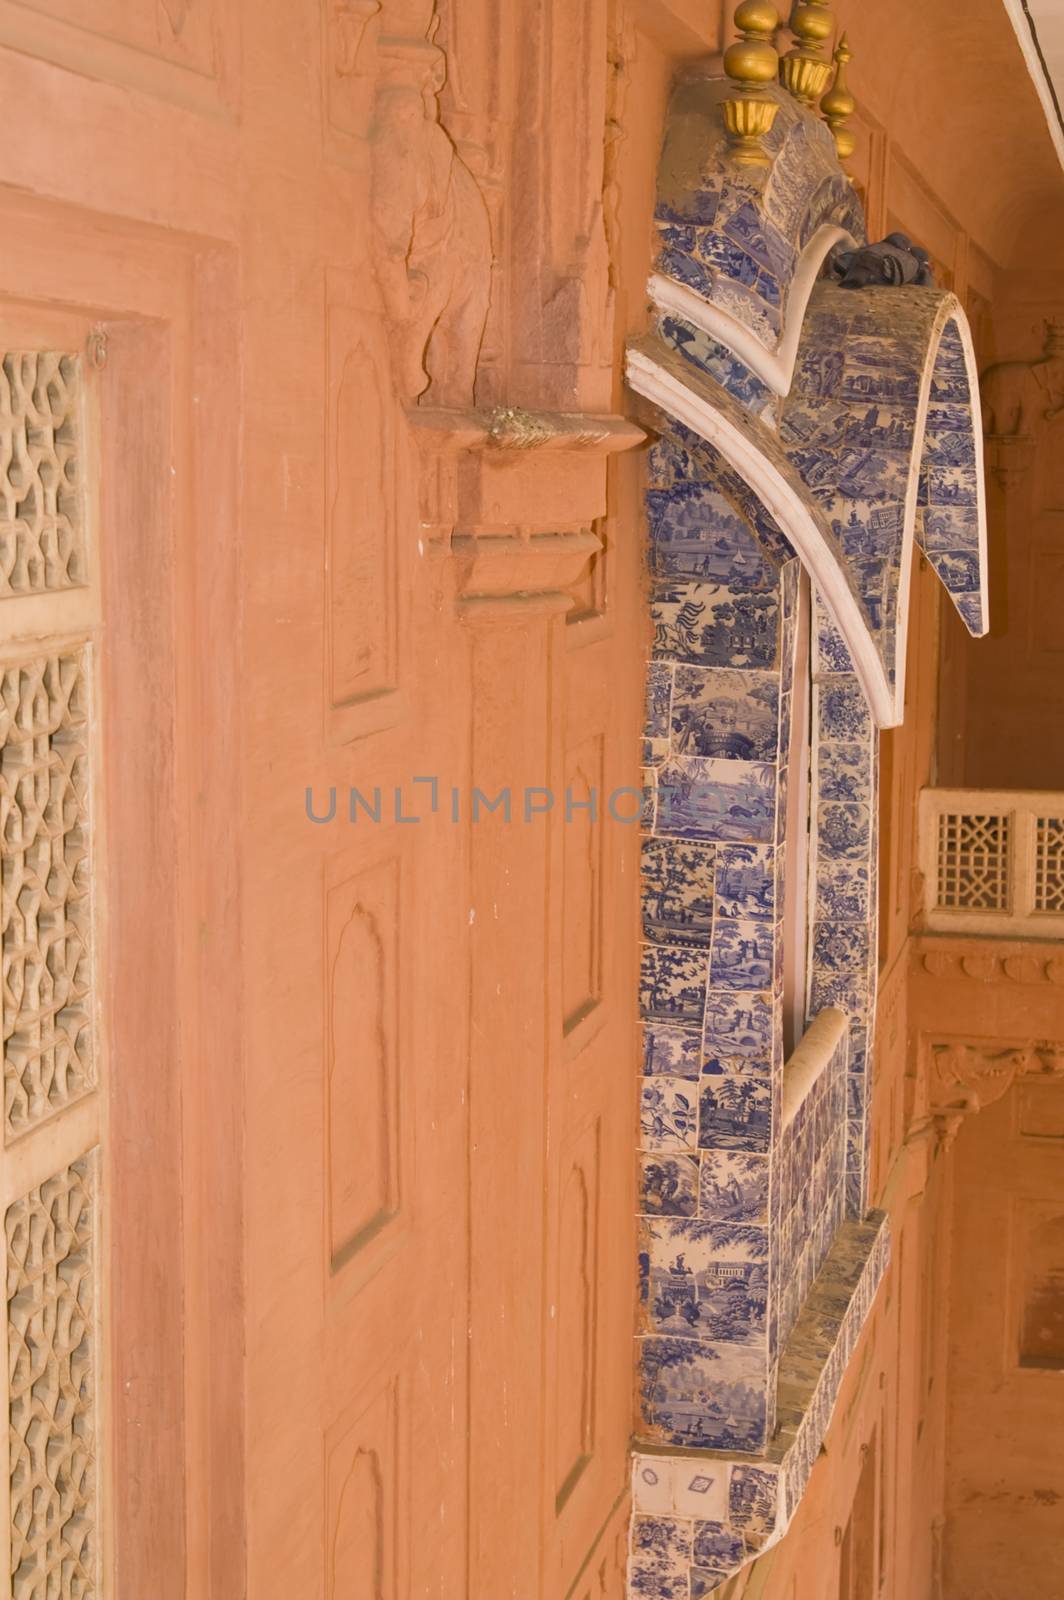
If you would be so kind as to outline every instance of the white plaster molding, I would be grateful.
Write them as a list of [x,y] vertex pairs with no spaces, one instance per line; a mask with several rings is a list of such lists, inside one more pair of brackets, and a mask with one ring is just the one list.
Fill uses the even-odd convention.
[[776,352],[768,351],[752,330],[690,288],[660,273],[651,274],[646,287],[658,311],[681,317],[731,351],[780,397],[789,393],[807,307],[824,262],[831,249],[841,243],[855,248],[856,242],[847,231],[836,226],[821,225],[810,240],[798,260],[787,297],[783,337]]
[[718,449],[761,499],[807,568],[847,646],[874,719],[880,727],[896,726],[901,719],[882,661],[842,567],[829,550],[806,504],[753,440],[639,349],[631,348],[627,356],[627,379],[632,388]]
[[1060,163],[1064,168],[1064,136],[1054,95],[1054,89],[1047,77],[1048,65],[1044,59],[1035,30],[1036,24],[1023,0],[1004,0],[1004,7],[1014,30],[1044,113],[1049,132]]
[[[972,429],[975,445],[977,481],[981,487],[986,484],[984,435],[978,366],[969,321],[958,301],[957,309],[950,319],[956,325],[962,341],[969,383],[969,395]],[[989,631],[989,587],[987,498],[984,490],[978,498],[980,602],[981,635]]]

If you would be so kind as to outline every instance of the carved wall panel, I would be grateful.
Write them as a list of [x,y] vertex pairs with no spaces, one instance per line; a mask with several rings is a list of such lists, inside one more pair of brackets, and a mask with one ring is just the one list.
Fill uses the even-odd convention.
[[602,991],[603,920],[603,827],[605,744],[603,735],[597,734],[583,741],[569,753],[566,772],[564,843],[563,936],[563,1007],[565,1027],[568,1032],[599,1003]]
[[354,1418],[340,1421],[326,1440],[326,1502],[327,1600],[400,1600],[400,1539],[406,1531],[403,1513],[402,1406],[400,1380],[392,1376],[366,1403],[356,1404]]
[[334,1271],[350,1261],[398,1209],[400,1199],[397,1034],[397,955],[399,944],[399,862],[389,861],[334,887],[328,895],[326,936],[329,1001],[327,1044],[327,1147],[330,1250]]
[[2,921],[5,1135],[10,1140],[85,1093],[95,1081],[90,1003],[91,933],[89,812],[88,691],[85,652],[74,650],[44,655],[7,666],[0,675],[0,825],[4,862],[0,915]]
[[81,440],[79,364],[76,357],[52,351],[34,352],[8,351],[0,363],[0,596],[61,589],[85,583],[85,559],[79,475]]
[[98,1262],[95,1219],[97,1154],[92,1151],[9,1207],[5,1219],[7,1259],[7,1323],[10,1382],[9,1394],[12,1600],[90,1600],[97,1594],[96,1375],[96,1315]]
[[321,0],[323,53],[323,106],[328,127],[348,141],[366,138],[370,128],[374,93],[375,37],[379,27],[381,0]]
[[328,402],[326,420],[326,443],[328,703],[337,711],[359,707],[394,690],[398,682],[397,507],[394,401],[389,374],[387,343],[378,319],[354,307],[354,286],[346,276],[335,272],[327,280]]
[[1015,1221],[1018,1226],[1018,1270],[1020,1301],[1018,1364],[1023,1367],[1057,1371],[1064,1370],[1064,1207],[1050,1203],[1028,1202],[1019,1204]]

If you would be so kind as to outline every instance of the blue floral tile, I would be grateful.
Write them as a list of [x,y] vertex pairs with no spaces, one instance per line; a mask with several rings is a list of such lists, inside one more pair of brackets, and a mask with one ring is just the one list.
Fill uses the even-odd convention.
[[650,1600],[689,1600],[689,1572],[693,1525],[684,1519],[635,1515],[632,1520],[629,1593]]
[[749,1073],[706,1075],[702,1079],[699,1103],[699,1144],[702,1149],[746,1151],[752,1153],[765,1153],[770,1149],[772,1125],[772,1087],[770,1079]]
[[753,1452],[763,1447],[766,1431],[766,1372],[762,1353],[742,1346],[715,1347],[695,1338],[650,1337],[641,1340],[639,1385],[643,1435],[662,1443],[685,1447]]
[[676,668],[672,708],[672,748],[677,755],[711,757],[744,761],[775,761],[777,744],[779,692],[779,681],[774,673],[680,666]]
[[705,1220],[762,1223],[767,1220],[769,1181],[769,1163],[765,1157],[730,1150],[712,1149],[704,1152],[701,1161],[698,1213]]
[[866,974],[853,972],[834,973],[821,970],[814,966],[810,997],[810,1011],[814,1013],[826,1007],[836,1007],[853,1019],[863,1013],[869,1005],[869,979]]
[[820,855],[833,859],[860,860],[867,857],[870,849],[870,813],[867,805],[827,801],[819,804],[817,814],[818,846]]
[[708,945],[711,939],[714,898],[714,848],[674,840],[653,839],[642,842],[642,898],[644,939],[682,946]]
[[640,1155],[640,1207],[643,1214],[654,1216],[694,1217],[698,1209],[699,1164],[696,1157],[654,1153]]
[[775,764],[693,757],[673,759],[659,770],[657,828],[662,835],[730,842],[772,843],[776,808],[776,771]]
[[829,800],[868,803],[872,793],[872,752],[869,744],[847,741],[830,742],[826,740],[817,745],[817,792],[820,800]]
[[782,852],[773,850],[771,846],[743,845],[726,845],[718,848],[716,858],[716,880],[715,915],[719,918],[754,918],[774,921],[778,907],[782,907],[782,883],[777,881],[777,870],[782,871]]
[[721,585],[689,580],[673,580],[654,584],[651,594],[651,615],[654,634],[653,649],[655,656],[707,666],[770,667],[775,664],[778,645],[778,602],[771,590],[735,591]]
[[643,1071],[646,1076],[663,1075],[678,1078],[683,1077],[695,1079],[700,1076],[702,1068],[702,1029],[690,1030],[657,1024],[646,1024],[643,1029]]
[[745,1551],[742,1536],[723,1524],[714,1522],[695,1523],[692,1561],[695,1568],[710,1575],[717,1574],[719,1578],[731,1575],[745,1561]]
[[644,1152],[674,1154],[693,1151],[696,1145],[698,1085],[688,1080],[656,1075],[641,1080],[640,1128],[640,1144]]
[[775,1012],[770,995],[764,993],[712,992],[706,998],[703,1037],[704,1050],[707,1057],[736,1055],[772,1058]]
[[817,690],[819,733],[820,739],[832,741],[869,741],[873,730],[869,709],[863,693],[855,677],[848,674],[836,677],[826,676],[820,679]]
[[710,983],[718,987],[741,990],[762,990],[771,988],[773,980],[774,954],[774,924],[763,920],[740,918],[723,918],[716,924],[711,951]]
[[858,859],[832,858],[819,854],[816,866],[816,887],[815,914],[817,919],[849,921],[867,920],[871,914],[871,877],[868,863]]
[[871,956],[872,932],[868,923],[845,923],[830,921],[817,923],[814,930],[813,955],[814,965],[825,973],[867,972]]
[[648,1020],[668,1022],[684,1025],[693,1025],[702,1021],[708,960],[704,951],[670,946],[643,945],[642,954],[640,996],[641,1015]]

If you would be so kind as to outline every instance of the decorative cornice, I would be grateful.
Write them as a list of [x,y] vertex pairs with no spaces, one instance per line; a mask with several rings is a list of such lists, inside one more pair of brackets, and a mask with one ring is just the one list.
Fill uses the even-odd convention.
[[1012,983],[1064,985],[1064,953],[1034,952],[1029,949],[1017,950],[970,947],[962,949],[950,948],[919,949],[917,959],[924,972],[937,979],[966,979],[985,984],[1004,981]]

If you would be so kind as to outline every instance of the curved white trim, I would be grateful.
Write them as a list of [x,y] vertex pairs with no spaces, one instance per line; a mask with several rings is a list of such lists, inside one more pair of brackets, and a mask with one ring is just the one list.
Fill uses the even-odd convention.
[[[881,727],[897,726],[901,719],[887,675],[857,601],[846,580],[845,574],[828,550],[810,511],[776,467],[742,431],[639,349],[627,351],[627,377],[631,387],[720,450],[758,496],[783,531],[810,574],[846,644],[875,722]],[[910,521],[909,536],[910,552],[913,534]]]
[[1052,142],[1062,166],[1064,166],[1064,138],[1052,88],[1047,80],[1046,69],[1035,34],[1036,23],[1029,15],[1021,0],[1004,0],[1004,6],[1016,35],[1045,116]]
[[985,490],[984,441],[978,368],[970,326],[966,315],[958,304],[958,313],[954,312],[950,319],[958,328],[964,350],[969,384],[969,398],[976,457],[980,596],[981,636],[989,633],[989,587],[987,503]]
[[752,330],[687,286],[660,273],[651,274],[647,286],[651,299],[660,312],[679,316],[726,347],[741,360],[779,396],[788,395],[791,386],[798,348],[810,297],[827,255],[836,244],[856,245],[852,235],[838,226],[821,225],[807,244],[796,265],[786,302],[783,337],[776,353],[767,350]]

